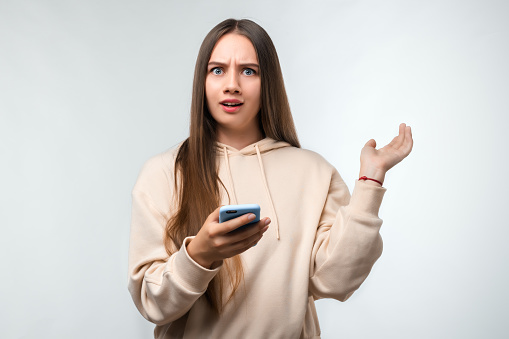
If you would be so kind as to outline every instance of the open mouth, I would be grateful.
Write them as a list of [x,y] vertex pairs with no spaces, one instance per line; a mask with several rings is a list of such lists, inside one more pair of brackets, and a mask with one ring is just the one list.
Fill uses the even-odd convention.
[[244,103],[237,103],[225,102],[220,104],[226,107],[237,107],[242,105]]

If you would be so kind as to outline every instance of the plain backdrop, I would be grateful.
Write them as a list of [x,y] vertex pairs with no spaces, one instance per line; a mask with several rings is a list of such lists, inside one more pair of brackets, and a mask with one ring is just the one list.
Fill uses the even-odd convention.
[[323,338],[504,338],[509,335],[507,319],[509,299],[508,243],[508,162],[507,141],[509,84],[509,2],[488,0],[372,1],[178,1],[104,0],[100,1],[0,0],[0,320],[0,338],[151,338],[153,326],[138,313],[127,290],[127,258],[132,188],[143,163],[150,157],[177,144],[187,136],[193,71],[198,49],[208,30],[228,17],[253,19],[268,31],[277,48],[298,133],[303,147],[320,153],[337,168],[351,190],[358,174],[360,149],[372,137],[383,147],[396,135],[401,121],[413,126],[414,148],[410,156],[388,173],[384,186],[388,189],[380,212],[385,251],[362,287],[346,303],[325,299],[317,302]]

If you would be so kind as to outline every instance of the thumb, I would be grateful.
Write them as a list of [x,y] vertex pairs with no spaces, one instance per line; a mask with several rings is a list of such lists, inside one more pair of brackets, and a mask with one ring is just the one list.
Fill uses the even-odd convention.
[[371,147],[375,148],[376,146],[376,141],[374,139],[370,139],[365,145],[364,147]]

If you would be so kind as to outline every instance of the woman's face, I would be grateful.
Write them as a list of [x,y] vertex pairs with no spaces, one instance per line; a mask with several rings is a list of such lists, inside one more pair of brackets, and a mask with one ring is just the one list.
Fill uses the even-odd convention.
[[218,40],[212,52],[208,65],[205,88],[207,103],[209,111],[217,123],[217,127],[223,133],[240,133],[252,132],[259,129],[257,115],[260,109],[260,100],[261,84],[257,54],[250,40],[244,36],[237,34],[231,33],[225,35]]

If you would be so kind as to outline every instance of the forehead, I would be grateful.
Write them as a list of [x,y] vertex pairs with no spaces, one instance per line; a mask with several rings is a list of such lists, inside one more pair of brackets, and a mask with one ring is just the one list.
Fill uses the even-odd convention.
[[250,40],[245,36],[233,33],[229,33],[220,38],[216,44],[211,54],[210,61],[220,62],[224,63],[232,61],[232,60],[244,63],[257,63],[258,61],[255,49]]

